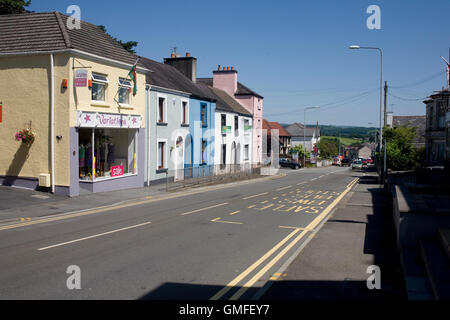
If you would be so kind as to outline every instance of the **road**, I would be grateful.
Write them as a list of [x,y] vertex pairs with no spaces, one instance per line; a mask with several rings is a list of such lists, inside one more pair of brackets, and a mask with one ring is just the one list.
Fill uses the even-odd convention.
[[[232,299],[249,299],[259,295],[260,290],[269,279],[276,277],[277,272],[320,227],[330,212],[354,185],[361,174],[348,168],[329,167],[315,169],[285,170],[286,176],[279,178],[256,180],[251,183],[236,184],[229,188],[212,188],[208,191],[156,201],[145,199],[134,203],[88,211],[81,214],[60,216],[34,223],[9,225],[0,229],[0,299]],[[68,267],[74,265],[80,268],[81,289],[68,290],[67,281],[71,274],[66,272]]]

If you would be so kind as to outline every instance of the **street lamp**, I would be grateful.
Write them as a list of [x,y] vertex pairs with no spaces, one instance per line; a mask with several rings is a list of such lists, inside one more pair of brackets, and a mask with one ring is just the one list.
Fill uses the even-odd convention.
[[[357,45],[353,45],[349,46],[349,49],[365,49],[378,50],[380,54],[380,122],[379,151],[381,154],[382,146],[382,97],[382,52],[381,48],[375,47],[365,47]],[[383,171],[383,179],[385,173]],[[381,176],[380,174],[380,178],[381,180]]]
[[306,124],[306,110],[315,109],[321,108],[318,106],[314,106],[312,107],[306,107],[304,110],[304,122],[303,137],[304,147],[303,164],[305,167],[306,163],[306,148],[305,144],[306,140],[305,138]]

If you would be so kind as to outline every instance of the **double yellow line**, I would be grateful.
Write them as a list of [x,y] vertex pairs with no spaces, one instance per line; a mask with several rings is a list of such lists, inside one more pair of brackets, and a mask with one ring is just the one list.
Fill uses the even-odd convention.
[[329,206],[308,225],[304,228],[296,228],[287,236],[243,272],[231,281],[223,288],[213,296],[209,300],[219,300],[233,288],[261,265],[280,248],[288,242],[292,237],[297,236],[263,267],[235,293],[230,298],[230,300],[237,300],[251,287],[294,246],[311,230],[314,230],[328,215],[334,208],[359,180],[359,178],[355,178],[347,187],[345,191],[340,194]]

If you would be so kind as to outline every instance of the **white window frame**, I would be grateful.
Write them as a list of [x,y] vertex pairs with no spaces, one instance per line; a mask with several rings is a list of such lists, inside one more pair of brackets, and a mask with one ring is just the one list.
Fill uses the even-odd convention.
[[248,119],[244,118],[243,121],[244,134],[247,135],[249,135],[251,130],[247,130],[245,129],[246,125],[246,121],[248,123],[247,126],[250,126],[250,119]]
[[[129,93],[128,94],[128,103],[126,103],[120,102],[118,99],[119,104],[122,105],[128,106],[131,105],[131,91],[132,87],[131,82],[129,79],[121,78],[119,77],[118,85],[120,91],[120,88],[124,88],[128,89]],[[126,83],[128,84],[123,84]],[[122,83],[123,82],[125,83]]]
[[[167,99],[168,101],[167,95],[158,94],[157,97],[157,117],[156,122],[158,123],[167,123]],[[160,112],[159,106],[159,102],[160,98],[164,99],[164,103],[163,106],[164,112],[162,120],[164,120],[161,122],[159,120],[160,116],[159,112]]]
[[[168,171],[168,139],[157,139],[157,149],[156,168],[157,166],[156,170],[162,170],[167,169]],[[163,166],[161,169],[159,166],[159,145],[161,142],[165,143],[164,152]]]
[[[250,156],[250,144],[244,144],[244,149],[243,147],[244,153],[244,161],[248,161]],[[246,152],[246,150],[247,151],[247,155]],[[247,150],[246,149],[247,146]]]
[[[189,100],[187,99],[181,99],[181,108],[180,106],[181,112],[181,124],[187,125],[188,123],[189,125]],[[186,103],[186,122],[183,122],[183,103]]]
[[[91,91],[91,101],[95,103],[98,103],[105,104],[107,100],[108,86],[109,82],[108,79],[108,75],[94,72],[92,72],[91,75],[92,83],[95,83],[104,85],[105,89],[104,90],[104,100],[93,100],[92,97],[92,88]],[[102,77],[106,79],[99,78]]]

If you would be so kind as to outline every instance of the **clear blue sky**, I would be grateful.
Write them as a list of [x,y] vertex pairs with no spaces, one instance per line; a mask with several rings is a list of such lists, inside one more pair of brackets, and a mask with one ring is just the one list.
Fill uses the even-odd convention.
[[[393,108],[396,115],[416,115],[426,113],[421,99],[446,85],[445,66],[440,56],[448,58],[450,43],[450,0],[412,0],[378,1],[374,0],[308,1],[198,0],[192,1],[164,0],[136,1],[33,0],[29,9],[37,12],[48,11],[65,11],[70,4],[78,4],[81,9],[81,19],[92,23],[105,25],[109,33],[124,41],[133,40],[138,41],[137,53],[158,61],[170,55],[172,46],[177,46],[180,53],[189,52],[198,59],[198,77],[210,77],[218,64],[237,68],[239,81],[264,96],[264,117],[271,121],[286,123],[297,121],[303,123],[303,106],[319,105],[322,109],[307,111],[307,123],[367,126],[369,122],[379,123],[379,53],[373,50],[349,50],[348,45],[356,44],[383,48],[383,77],[392,88],[388,97],[388,109]],[[366,28],[367,8],[371,3],[381,7],[381,30],[370,30]]]

